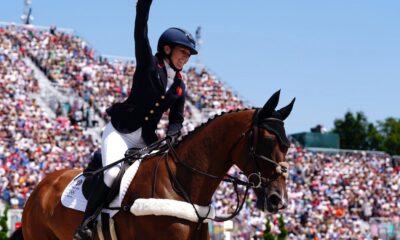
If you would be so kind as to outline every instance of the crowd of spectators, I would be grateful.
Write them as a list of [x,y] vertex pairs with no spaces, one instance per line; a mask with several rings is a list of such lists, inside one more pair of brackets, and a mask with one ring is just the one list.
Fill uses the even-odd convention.
[[[362,152],[335,153],[313,152],[297,147],[291,146],[287,158],[291,165],[289,178],[287,182],[288,186],[289,202],[288,208],[282,211],[289,234],[289,239],[372,239],[380,234],[379,229],[372,227],[368,223],[375,219],[377,220],[384,219],[390,222],[393,229],[388,235],[394,236],[397,227],[398,235],[400,231],[400,166],[395,167],[390,156],[382,153],[377,154]],[[278,222],[278,215],[268,216],[256,209],[254,205],[256,198],[255,194],[251,193],[247,202],[239,217],[234,220],[235,228],[233,235],[234,239],[250,239],[253,235],[261,236],[265,228],[266,216],[274,223],[272,228],[275,233],[279,233]],[[228,214],[235,208],[236,196],[232,188],[222,183],[214,198],[217,209],[220,214]]]
[[[0,132],[0,197],[15,206],[21,208],[32,190],[45,174],[61,168],[83,167],[98,145],[85,131],[79,123],[87,111],[94,111],[106,120],[105,109],[113,103],[124,99],[128,95],[130,80],[135,70],[135,64],[131,61],[112,61],[96,56],[94,51],[82,38],[55,30],[47,31],[30,28],[11,27],[0,28],[0,119],[2,123]],[[384,154],[356,153],[335,153],[311,152],[296,146],[291,146],[287,157],[291,166],[288,182],[289,206],[283,212],[290,239],[364,239],[376,235],[367,223],[374,218],[385,218],[399,224],[400,198],[399,184],[400,180],[400,169],[391,165],[390,156]],[[192,68],[183,73],[188,89],[188,99],[207,117],[225,111],[246,107],[244,102],[208,71]],[[30,69],[22,60],[26,57],[31,58],[46,75],[66,95],[75,94],[88,103],[89,109],[82,105],[72,103],[65,108],[65,103],[56,103],[55,107],[57,118],[51,120],[29,93],[39,92],[40,88]],[[271,218],[273,231],[278,232],[277,215],[268,216],[254,207],[256,196],[251,192],[242,211],[234,221],[233,239],[249,239],[255,235],[261,236],[265,227],[266,217]],[[232,187],[222,183],[215,194],[213,203],[219,214],[230,214],[235,208],[236,196]],[[185,112],[184,134],[194,129],[197,124],[191,120],[194,114],[187,105]],[[164,129],[168,122],[166,116],[160,123],[160,129]],[[231,175],[238,175],[239,170],[232,168]],[[165,133],[161,130],[157,133],[162,137]]]
[[400,208],[400,167],[394,167],[391,157],[386,154],[368,153],[364,152],[336,153],[309,152],[302,150],[298,150],[289,155],[292,165],[289,182],[290,196],[290,205],[286,211],[288,223],[288,227],[293,233],[312,237],[334,239],[364,239],[372,232],[365,232],[369,230],[363,223],[368,221],[372,218],[384,218],[391,219],[395,224],[400,224],[399,212]]
[[29,194],[37,184],[47,173],[66,168],[79,167],[87,163],[93,150],[97,148],[97,143],[88,135],[84,134],[83,130],[77,125],[72,125],[67,118],[51,119],[31,95],[40,91],[37,79],[34,78],[32,69],[28,67],[23,60],[26,55],[24,48],[6,28],[0,28],[0,139],[0,197],[13,207],[22,208]]
[[[32,28],[11,28],[12,33],[30,57],[45,74],[49,79],[55,83],[60,91],[67,95],[78,96],[82,99],[87,102],[89,107],[81,106],[77,108],[72,108],[68,115],[72,121],[88,120],[87,125],[93,126],[88,119],[88,115],[92,116],[96,113],[106,120],[109,120],[105,110],[116,102],[122,101],[128,96],[132,81],[131,80],[135,71],[135,62],[132,60],[128,61],[124,61],[116,59],[112,60],[99,56],[95,56],[95,51],[81,38],[68,33],[60,32],[53,28],[49,31]],[[193,127],[194,123],[190,121],[192,113],[190,108],[185,108],[185,119],[189,119],[184,125],[184,132],[190,131]],[[165,129],[163,127],[168,120],[165,116],[159,127],[161,129]],[[58,103],[58,108],[62,109],[63,103]],[[158,135],[163,136],[165,131],[160,131]],[[187,75],[183,73],[185,80],[187,80]],[[64,113],[61,110],[57,113]]]
[[190,100],[197,108],[203,112],[207,118],[219,114],[224,111],[229,111],[239,109],[246,107],[245,103],[231,90],[229,89],[212,74],[204,68],[200,72],[196,71],[196,68],[190,68],[187,72],[186,77],[187,75],[188,96]]
[[135,64],[131,61],[110,61],[104,58],[95,56],[95,51],[81,38],[72,34],[58,31],[53,28],[52,31],[48,31],[35,28],[28,28],[12,28],[13,33],[23,47],[26,49],[29,56],[46,75],[52,81],[57,84],[58,89],[66,94],[76,94],[95,108],[97,113],[106,119],[105,109],[110,106],[115,102],[125,99],[128,94],[130,81],[135,69]]

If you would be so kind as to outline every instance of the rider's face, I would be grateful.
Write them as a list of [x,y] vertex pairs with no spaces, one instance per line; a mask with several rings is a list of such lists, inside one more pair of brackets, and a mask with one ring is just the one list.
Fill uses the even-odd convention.
[[[180,46],[175,46],[172,50],[171,58],[170,58],[172,62],[177,69],[181,70],[188,61],[191,55],[190,50],[184,47]],[[167,47],[166,52],[168,55],[171,51],[171,47],[170,49],[169,46],[165,46]]]

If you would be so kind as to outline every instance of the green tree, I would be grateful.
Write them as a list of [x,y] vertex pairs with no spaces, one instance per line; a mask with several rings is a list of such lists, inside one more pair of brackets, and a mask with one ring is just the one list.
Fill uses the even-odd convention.
[[264,240],[275,240],[275,236],[272,234],[271,229],[271,223],[269,218],[267,218],[267,222],[265,226],[266,227],[264,233]]
[[278,223],[279,221],[279,226],[280,232],[278,236],[277,237],[278,240],[285,240],[287,238],[288,232],[285,225],[284,219],[282,214],[281,213],[279,219]]
[[370,123],[367,128],[367,134],[366,145],[366,149],[371,150],[383,150],[382,147],[383,137],[381,133],[379,132],[377,128],[374,124]]
[[347,112],[343,119],[335,119],[333,132],[339,134],[341,147],[345,149],[352,149],[375,150],[384,151],[390,154],[400,154],[400,119],[396,119],[391,117],[379,122],[375,125],[371,123],[368,123],[367,119],[363,112],[358,112],[355,114]]
[[381,133],[383,137],[382,146],[382,150],[390,154],[400,154],[400,119],[391,118],[387,118],[384,122],[380,122],[378,123],[380,132]]
[[0,240],[7,240],[8,227],[7,223],[8,219],[8,208],[7,206],[4,210],[3,215],[0,219]]
[[340,138],[340,142],[341,148],[348,149],[367,149],[368,145],[366,141],[368,133],[367,135],[368,124],[367,119],[363,112],[357,112],[354,116],[352,112],[347,112],[344,117],[344,119],[336,119],[334,122],[334,126],[333,132],[339,134]]

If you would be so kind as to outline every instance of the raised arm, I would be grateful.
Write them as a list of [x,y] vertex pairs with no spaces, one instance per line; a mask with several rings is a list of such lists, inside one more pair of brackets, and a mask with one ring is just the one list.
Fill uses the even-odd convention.
[[137,65],[138,69],[149,66],[152,62],[152,52],[149,41],[148,36],[148,26],[147,26],[149,15],[150,7],[153,0],[138,0],[136,7],[136,14],[134,34],[135,44],[135,53]]

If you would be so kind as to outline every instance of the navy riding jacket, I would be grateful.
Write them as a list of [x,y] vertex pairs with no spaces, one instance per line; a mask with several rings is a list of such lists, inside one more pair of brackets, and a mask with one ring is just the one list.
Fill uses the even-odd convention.
[[136,14],[134,35],[135,43],[135,50],[137,66],[133,78],[133,82],[130,94],[124,102],[117,103],[107,109],[108,116],[111,116],[111,122],[116,130],[122,133],[130,133],[142,127],[142,136],[147,145],[158,139],[155,133],[158,124],[164,112],[169,109],[169,122],[168,133],[171,134],[181,130],[184,118],[185,90],[185,85],[178,71],[172,85],[166,92],[167,76],[166,69],[162,58],[157,55],[153,56],[147,35],[148,31],[147,25],[150,7],[152,0],[138,0],[136,8]]

